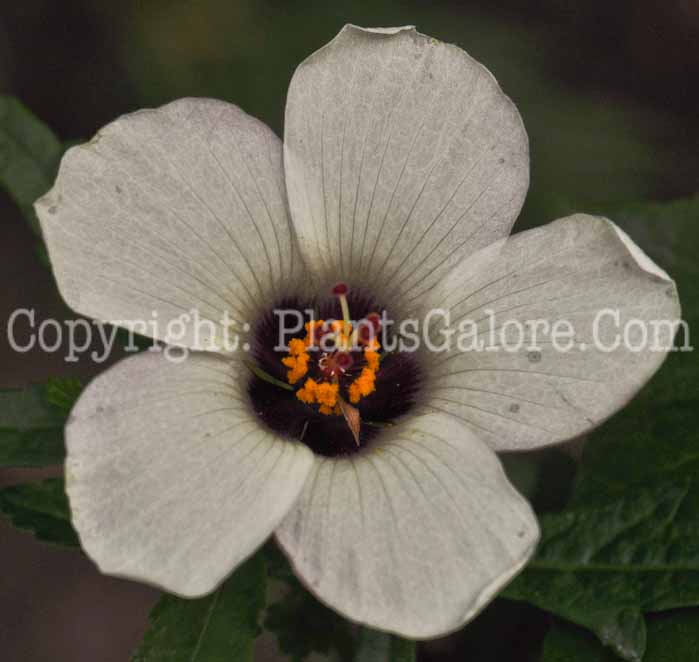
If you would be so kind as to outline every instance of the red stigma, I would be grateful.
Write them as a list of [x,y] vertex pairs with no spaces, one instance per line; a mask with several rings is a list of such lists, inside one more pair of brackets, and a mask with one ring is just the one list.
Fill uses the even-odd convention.
[[371,325],[375,332],[381,328],[381,316],[377,313],[369,313],[365,318],[367,322]]
[[348,369],[353,363],[353,359],[349,353],[343,352],[337,352],[335,356],[335,360],[339,368],[341,368],[343,371]]
[[360,322],[358,338],[361,343],[366,345],[372,340],[376,338],[381,329],[381,316],[377,313],[370,313]]
[[348,291],[348,286],[344,283],[338,283],[333,287],[332,292],[334,295],[339,296],[346,295]]

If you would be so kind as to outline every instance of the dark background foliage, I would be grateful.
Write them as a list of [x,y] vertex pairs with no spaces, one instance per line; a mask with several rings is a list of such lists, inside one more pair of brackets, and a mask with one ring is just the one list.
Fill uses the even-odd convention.
[[[529,133],[532,152],[532,186],[518,229],[546,222],[569,212],[608,210],[631,202],[682,198],[699,190],[699,4],[693,0],[487,0],[427,2],[412,0],[301,1],[297,0],[124,0],[107,4],[85,0],[24,0],[4,6],[0,13],[0,92],[15,95],[65,141],[86,139],[117,115],[185,96],[212,96],[232,101],[269,124],[281,135],[286,88],[296,65],[349,22],[365,25],[416,24],[421,31],[461,46],[491,69],[520,109]],[[117,662],[126,661],[145,631],[147,613],[158,598],[156,590],[100,576],[88,561],[75,552],[46,547],[0,521],[0,655],[4,660],[34,662],[49,660]],[[553,620],[535,607],[497,600],[466,632],[422,648],[420,659],[430,662],[467,659],[477,662],[538,659],[539,647]],[[69,316],[35,250],[35,239],[10,198],[0,193],[0,276],[0,320],[18,306],[38,308],[41,317]],[[57,355],[11,353],[4,337],[0,345],[0,386],[20,386],[65,374],[88,376],[101,369],[85,361],[68,365]],[[552,457],[548,492],[539,495],[541,510],[555,510],[558,497],[567,491],[574,470]],[[0,486],[45,475],[48,471],[0,469]],[[652,632],[666,630],[666,616],[649,623]],[[576,652],[589,643],[586,635],[576,632]],[[685,616],[681,628],[694,628],[697,621]]]

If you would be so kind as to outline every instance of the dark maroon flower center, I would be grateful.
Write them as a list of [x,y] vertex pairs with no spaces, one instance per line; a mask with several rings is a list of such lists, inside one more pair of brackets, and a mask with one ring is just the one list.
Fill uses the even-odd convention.
[[[254,366],[248,387],[248,393],[255,411],[264,424],[284,437],[301,441],[318,454],[330,457],[352,453],[371,444],[383,430],[391,426],[413,406],[420,386],[420,370],[415,356],[410,353],[384,350],[391,345],[391,331],[381,327],[381,311],[385,310],[372,297],[338,284],[330,296],[310,301],[293,298],[282,299],[258,320],[253,329],[251,353]],[[343,311],[362,323],[344,327],[342,312],[338,308],[338,297],[344,298]],[[361,420],[356,440],[348,421],[347,407]],[[285,326],[290,319],[301,320],[291,332]],[[384,342],[378,342],[379,331]]]

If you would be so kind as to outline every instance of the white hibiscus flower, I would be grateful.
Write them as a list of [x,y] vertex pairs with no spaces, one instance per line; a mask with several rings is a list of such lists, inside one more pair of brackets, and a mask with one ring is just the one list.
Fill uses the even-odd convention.
[[[610,221],[580,214],[507,238],[525,197],[529,176],[528,140],[518,111],[487,70],[458,48],[427,37],[410,28],[364,29],[347,25],[334,40],[298,66],[288,92],[284,144],[265,126],[230,103],[189,98],[120,118],[64,157],[55,186],[36,206],[62,296],[73,309],[102,321],[149,320],[154,309],[160,322],[152,336],[167,342],[166,325],[194,308],[217,329],[202,340],[188,327],[178,341],[194,352],[181,364],[149,351],[126,359],[93,381],[77,403],[66,429],[67,486],[74,522],[85,550],[104,572],[151,583],[184,597],[210,592],[273,533],[311,592],[353,621],[413,638],[433,637],[455,630],[479,612],[524,565],[538,542],[538,524],[529,506],[507,481],[495,452],[537,448],[581,435],[624,405],[662,363],[663,351],[585,348],[597,310],[619,310],[599,330],[606,341],[625,320],[678,319],[679,307],[674,283]],[[453,325],[468,318],[484,329],[484,321],[572,319],[577,330],[570,351],[461,351],[390,354],[377,345],[346,354],[323,354],[299,335],[288,356],[272,349],[274,307],[304,308],[309,300],[326,316],[345,311],[337,337],[354,333],[347,316],[379,326],[372,314],[387,311],[397,320],[435,308],[449,311]],[[250,352],[204,352],[224,331],[225,314],[252,324]],[[326,296],[338,281],[344,285],[336,298]],[[266,373],[285,384],[283,388],[260,377]]]

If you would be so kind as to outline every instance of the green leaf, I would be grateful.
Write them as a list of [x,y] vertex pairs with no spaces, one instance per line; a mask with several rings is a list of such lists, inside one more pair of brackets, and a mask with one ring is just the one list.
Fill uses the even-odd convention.
[[48,479],[43,481],[12,486],[0,489],[0,512],[9,518],[14,526],[32,533],[40,540],[70,547],[79,547],[79,541],[70,521],[70,512],[63,479]]
[[82,383],[76,379],[57,379],[53,378],[45,385],[36,385],[21,389],[0,390],[0,466],[42,466],[61,463],[65,457],[64,442],[64,428],[66,420],[82,389]]
[[607,649],[601,646],[597,640],[584,630],[564,623],[557,623],[550,629],[545,638],[539,662],[612,662],[617,658]]
[[651,406],[641,404],[632,407],[592,434],[586,450],[573,498],[567,510],[541,518],[542,540],[536,555],[525,571],[506,590],[503,596],[524,600],[594,631],[602,641],[627,660],[641,659],[645,646],[644,612],[699,605],[699,439],[696,418],[699,403],[691,401]]
[[[699,644],[699,610],[682,610],[655,615],[650,620],[648,627],[648,646],[643,662],[682,662],[695,659]],[[540,662],[614,662],[617,658],[609,650],[604,648],[591,636],[583,630],[560,622],[551,628],[544,641]]]
[[416,662],[417,657],[416,650],[417,647],[414,641],[403,639],[392,635],[391,642],[391,651],[390,662]]
[[699,610],[684,610],[656,615],[650,619],[648,630],[648,646],[644,662],[676,662],[695,659],[699,648]]
[[73,378],[50,378],[47,383],[46,392],[46,398],[49,403],[65,414],[66,418],[67,417],[77,400],[83,388],[83,385],[80,380]]
[[669,484],[655,489],[638,490],[616,500],[594,506],[567,509],[562,513],[541,517],[542,539],[534,559],[523,573],[504,592],[505,597],[526,600],[535,605],[594,631],[602,642],[613,647],[619,655],[629,660],[640,660],[645,648],[645,627],[641,612],[646,592],[658,581],[666,588],[674,573],[694,573],[694,565],[669,563],[665,553],[668,546],[674,544],[677,534],[672,528],[674,517],[686,494],[687,487]]
[[697,423],[699,400],[679,400],[654,404],[637,401],[592,434],[585,450],[572,503],[583,503],[615,498],[631,489],[656,482],[690,483],[687,507],[681,514],[683,519],[694,522],[692,508],[696,511],[697,524],[699,524],[699,429]]
[[416,662],[416,646],[415,642],[403,639],[393,635],[364,628],[361,633],[360,643],[354,662]]
[[49,128],[37,118],[16,99],[9,96],[0,96],[0,185],[13,199],[25,216],[36,234],[40,235],[39,223],[33,209],[33,203],[50,189],[55,178],[63,149],[62,145]]
[[133,662],[253,662],[253,643],[259,632],[258,619],[265,604],[265,565],[262,555],[258,553],[235,571],[232,576],[210,595],[200,599],[188,600],[166,595],[158,603],[150,615],[150,626],[142,643],[132,658]]
[[593,630],[627,660],[640,659],[644,650],[645,632],[642,613],[699,604],[699,544],[696,540],[699,529],[699,439],[696,417],[699,403],[691,401],[651,406],[641,403],[633,405],[590,436],[571,504],[564,512],[541,517],[543,537],[535,558],[524,573],[509,586],[504,596],[522,599]]
[[[69,399],[68,393],[62,393],[61,382],[56,381],[50,386],[32,386],[24,389],[0,390],[0,466],[41,466],[61,463],[64,458],[63,430],[67,414],[65,407]],[[56,405],[60,398],[62,405]]]
[[573,480],[577,470],[577,464],[570,455],[556,448],[547,448],[527,453],[503,453],[499,456],[509,480],[522,495],[530,501],[537,513],[559,510],[569,501]]
[[278,601],[268,606],[264,625],[265,629],[275,634],[280,650],[291,658],[292,662],[302,662],[313,652],[327,655],[334,652],[342,662],[351,662],[354,658],[356,643],[352,625],[333,611],[322,604],[305,589],[295,576],[283,554],[274,543],[270,542],[265,546],[264,551],[270,578],[283,582],[283,595]]

